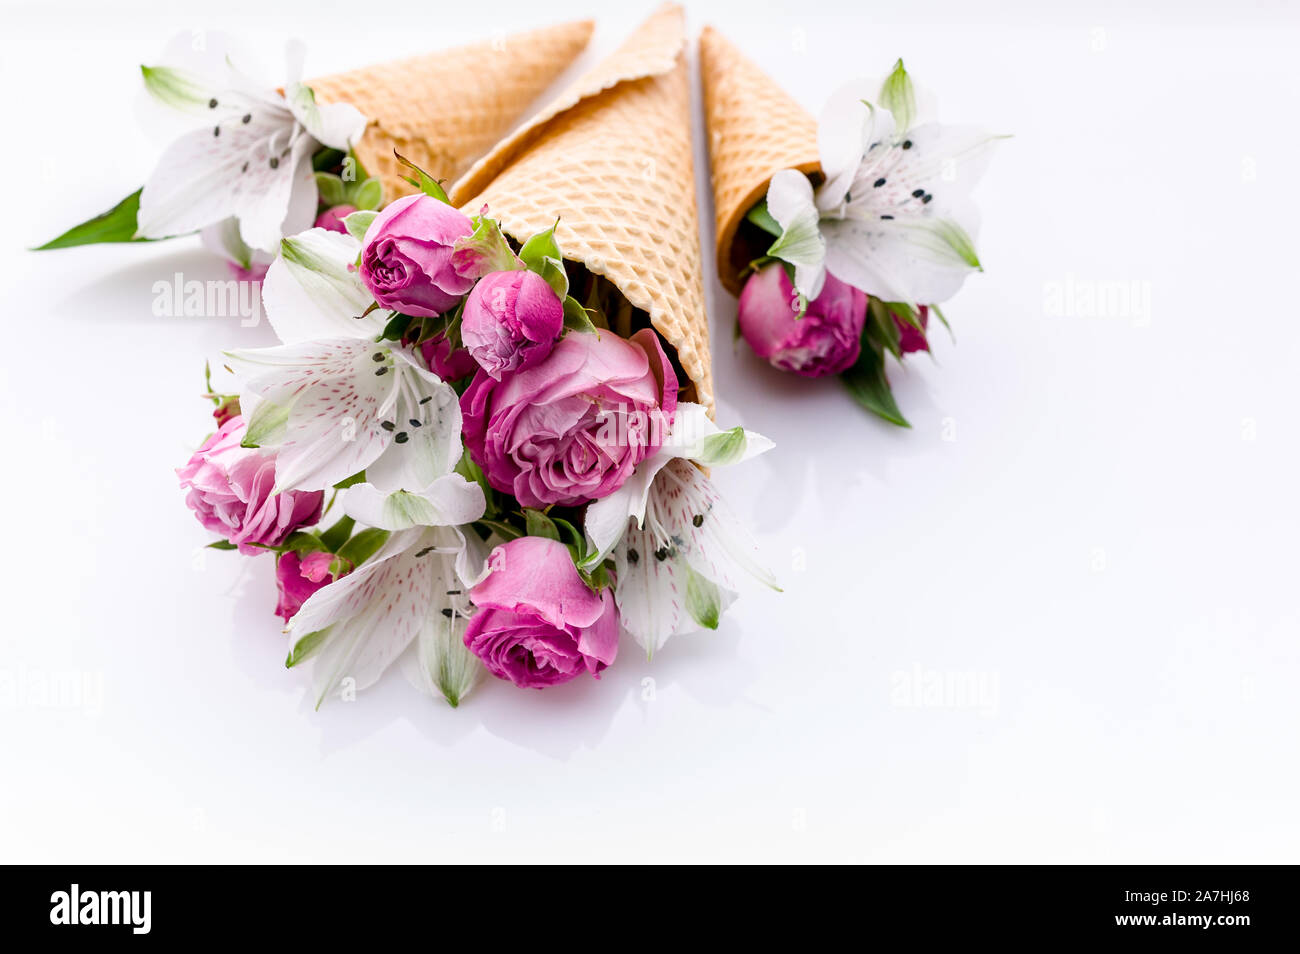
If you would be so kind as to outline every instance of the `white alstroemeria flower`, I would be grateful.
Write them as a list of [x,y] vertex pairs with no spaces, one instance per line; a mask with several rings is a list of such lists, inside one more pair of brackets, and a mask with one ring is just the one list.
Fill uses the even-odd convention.
[[186,57],[180,66],[143,67],[146,88],[159,102],[205,120],[202,127],[182,135],[164,153],[141,193],[137,222],[138,235],[147,238],[163,238],[207,228],[230,218],[237,220],[240,240],[251,249],[274,252],[283,234],[293,234],[312,225],[318,200],[311,158],[322,145],[346,151],[363,135],[367,119],[348,104],[318,105],[310,88],[301,84],[302,45],[292,43],[288,51],[288,75],[284,94],[237,71],[228,57],[217,59],[213,49],[222,38],[209,34],[203,48]]
[[651,656],[671,635],[717,626],[719,618],[736,596],[738,570],[743,570],[770,587],[778,588],[774,575],[756,561],[756,545],[697,464],[708,467],[742,462],[773,447],[769,439],[738,427],[721,432],[699,404],[678,404],[672,430],[658,451],[641,462],[630,479],[611,495],[588,505],[584,524],[592,555],[584,564],[593,568],[612,553],[616,568],[615,597],[623,626]]
[[427,522],[465,523],[464,512],[483,507],[482,490],[452,472],[461,455],[461,415],[455,390],[423,366],[423,360],[395,342],[353,338],[333,338],[261,349],[227,352],[233,370],[241,379],[241,401],[252,395],[246,442],[278,451],[275,493],[288,489],[327,489],[365,469],[369,483],[387,493],[403,491],[430,495],[424,510],[412,502],[395,510],[390,521],[381,518],[382,503],[366,492],[359,494],[358,510],[365,522],[391,530]]
[[291,667],[309,658],[313,660],[313,687],[317,706],[342,686],[356,691],[370,686],[414,642],[414,658],[407,662],[408,676],[418,675],[417,684],[456,706],[476,682],[482,666],[463,644],[464,623],[471,609],[466,592],[480,574],[483,557],[478,539],[468,540],[458,528],[442,526],[406,530],[392,534],[375,555],[352,572],[314,592],[285,627],[291,641],[287,664]]
[[795,266],[795,287],[811,301],[820,291],[827,273],[881,300],[921,305],[941,303],[954,295],[970,272],[980,268],[972,237],[978,229],[978,216],[969,194],[985,171],[991,145],[998,137],[976,128],[916,122],[916,96],[900,62],[883,86],[866,86],[861,80],[834,93],[819,119],[818,144],[825,180],[815,193],[805,174],[786,169],[773,176],[767,193],[767,209],[783,230],[771,253]]
[[279,241],[279,253],[271,264],[263,282],[263,304],[267,318],[282,343],[291,344],[332,337],[378,338],[384,329],[390,313],[377,309],[363,316],[375,300],[353,267],[361,251],[361,242],[351,235],[318,228],[312,228]]

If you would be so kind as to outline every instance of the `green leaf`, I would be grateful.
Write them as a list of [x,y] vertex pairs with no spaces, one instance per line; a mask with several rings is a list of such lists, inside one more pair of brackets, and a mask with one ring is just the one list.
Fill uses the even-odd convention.
[[139,201],[142,190],[137,190],[108,211],[70,229],[56,238],[33,250],[45,250],[105,243],[120,243],[149,240],[136,237]]
[[423,170],[394,150],[394,154],[401,165],[411,170],[416,175],[412,177],[402,176],[405,180],[425,194],[450,205],[448,196],[440,183]]
[[363,470],[340,481],[333,485],[333,489],[343,489],[365,481],[365,471]]
[[327,207],[331,207],[343,204],[346,200],[346,190],[343,181],[336,175],[326,172],[315,172],[315,179],[318,191],[319,202]]
[[774,237],[780,237],[782,233],[781,225],[770,215],[765,198],[752,208],[746,215],[747,220]]
[[218,540],[207,545],[207,548],[219,550],[234,550],[238,549],[236,544],[226,540]]
[[313,156],[312,163],[314,172],[328,171],[339,167],[347,157],[347,152],[330,147],[322,147]]
[[572,331],[594,333],[598,330],[587,311],[573,296],[565,296],[563,303],[564,322],[563,326],[566,331]]
[[286,659],[285,666],[291,668],[306,660],[319,649],[329,631],[329,627],[306,635],[294,643]]
[[[901,333],[896,324],[891,310],[886,304],[875,298],[869,298],[868,313],[868,323],[864,330],[864,338],[870,336],[871,341],[877,342],[897,358],[901,358]],[[868,346],[864,340],[864,347]]]
[[350,536],[354,527],[354,522],[352,518],[345,515],[339,519],[336,523],[320,535],[320,541],[326,551],[337,554],[338,549],[346,543]]
[[696,572],[683,559],[678,565],[685,567],[687,576],[686,587],[686,609],[693,619],[704,628],[714,630],[718,627],[721,610],[721,594],[716,584]]
[[388,539],[389,531],[376,528],[368,528],[353,536],[338,550],[336,555],[351,562],[355,566],[359,566],[376,553]]
[[485,518],[475,521],[475,525],[480,525],[496,533],[508,541],[521,537],[525,534],[516,527],[511,524],[498,520]]
[[519,257],[527,268],[543,277],[562,301],[568,296],[569,282],[564,268],[562,254],[554,235],[556,224],[528,239],[520,250]]
[[906,73],[901,57],[885,81],[879,94],[880,104],[892,113],[896,126],[895,135],[900,136],[910,128],[916,117],[917,112],[915,91],[910,76]]
[[383,189],[381,180],[374,178],[368,178],[358,183],[351,184],[347,191],[347,202],[359,210],[376,210],[382,205],[383,197]]
[[383,330],[381,337],[386,340],[401,340],[407,333],[413,319],[412,317],[399,312],[393,314]]
[[551,517],[552,522],[560,532],[561,540],[571,547],[576,549],[578,558],[575,562],[580,563],[585,550],[585,537],[570,521],[557,517]]
[[932,304],[927,307],[937,317],[949,334],[951,339],[955,342],[955,336],[949,323],[938,305]]
[[872,343],[864,332],[860,358],[851,368],[841,374],[841,378],[852,395],[862,406],[889,422],[902,427],[910,427],[894,400],[885,372],[883,355]]
[[378,213],[372,210],[367,209],[356,211],[344,217],[343,223],[349,234],[358,241],[363,241],[366,233]]
[[526,530],[527,535],[544,537],[559,542],[560,538],[558,529],[553,521],[545,514],[538,510],[525,507],[523,513],[525,518]]
[[319,536],[315,532],[299,530],[293,533],[287,538],[282,546],[277,549],[283,552],[294,552],[301,555],[324,550],[325,548]]

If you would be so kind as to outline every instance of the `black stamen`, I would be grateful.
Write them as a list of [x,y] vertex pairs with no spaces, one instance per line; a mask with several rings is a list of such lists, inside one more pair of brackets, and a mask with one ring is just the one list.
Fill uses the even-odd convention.
[[215,98],[211,98],[208,104],[209,108],[216,108],[218,105],[218,100]]
[[409,419],[409,424],[413,427],[421,427],[422,423],[420,420],[412,418],[413,419]]
[[429,402],[433,399],[433,395],[428,395],[420,400],[418,403],[421,405],[427,404]]
[[452,608],[444,608],[442,611],[442,615],[450,620],[454,614]]
[[390,421],[384,421],[379,425],[385,430],[391,432],[395,430],[395,426],[394,422]]
[[452,590],[446,591],[446,595],[459,595],[463,592],[458,589],[456,590]]
[[887,180],[883,177],[876,180],[873,184],[873,187],[877,188],[881,187],[885,185]]
[[906,150],[911,148],[913,144],[910,139],[906,140],[902,143],[902,148]]
[[696,514],[692,519],[693,526],[697,528],[701,527],[704,521],[704,518],[702,514]]
[[251,113],[244,115],[241,120],[243,124],[247,124],[251,121],[252,115]]
[[425,556],[435,548],[432,546],[428,546],[416,552],[414,555],[415,558],[419,558]]
[[660,547],[655,552],[655,558],[661,562],[668,558],[670,550],[666,547]]
[[627,554],[627,559],[630,564],[635,565],[639,560],[639,555],[636,549],[630,547]]
[[925,194],[925,190],[917,188],[910,194],[915,198],[920,198]]
[[879,217],[883,220],[893,220],[895,216],[888,214],[884,214]]
[[372,354],[372,361],[378,362],[385,360],[385,355],[382,351],[378,351]]
[[249,163],[245,162],[241,169],[241,173],[246,173],[249,167]]
[[279,159],[276,157],[272,157],[269,161],[270,168],[274,169],[278,168],[279,163]]
[[933,194],[927,194],[922,197],[923,204],[928,204],[933,198]]
[[381,376],[389,370],[388,366],[382,366],[377,368],[375,372],[375,376]]
[[398,432],[394,437],[394,442],[401,444],[407,442],[409,439],[409,435],[405,432]]
[[214,137],[218,137],[220,133],[220,125],[214,127],[213,132]]

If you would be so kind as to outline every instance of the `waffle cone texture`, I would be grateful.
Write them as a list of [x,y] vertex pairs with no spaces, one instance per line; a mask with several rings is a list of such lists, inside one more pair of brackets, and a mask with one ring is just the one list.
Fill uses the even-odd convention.
[[788,167],[807,173],[821,173],[815,118],[715,29],[706,26],[700,38],[699,55],[714,202],[717,269],[723,286],[736,295],[741,291],[740,272],[763,250],[738,247],[736,235],[748,211],[764,197],[773,174]]
[[394,156],[394,150],[439,180],[453,181],[496,144],[588,44],[594,24],[589,20],[557,25],[481,43],[385,63],[313,80],[308,83],[321,103],[350,103],[370,120],[355,152],[366,173],[381,179],[386,202],[416,190],[400,177],[406,172]]
[[613,53],[479,161],[451,191],[450,199],[468,213],[478,213],[484,204],[511,237],[520,242],[560,221],[555,235],[566,257],[609,279],[634,306],[647,312],[654,328],[674,350],[688,379],[685,397],[714,409],[708,322],[704,302],[691,138],[690,95],[682,8],[665,3]]

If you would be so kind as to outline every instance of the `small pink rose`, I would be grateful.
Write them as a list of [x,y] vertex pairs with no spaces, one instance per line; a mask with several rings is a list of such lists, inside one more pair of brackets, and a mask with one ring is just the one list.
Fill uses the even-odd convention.
[[320,213],[315,222],[315,227],[346,234],[348,230],[342,219],[356,211],[354,205],[342,204],[328,208]]
[[466,300],[462,321],[461,335],[465,345],[480,367],[498,381],[505,372],[526,369],[536,365],[548,355],[563,330],[563,306],[553,289],[539,274],[527,270],[492,272],[478,281]]
[[822,291],[799,318],[796,295],[783,266],[773,263],[747,279],[739,300],[738,318],[742,334],[756,354],[779,369],[810,377],[818,377],[842,372],[852,366],[860,355],[861,337],[866,315],[867,299],[864,293],[828,274]]
[[522,687],[543,688],[568,681],[585,672],[596,676],[616,659],[619,633],[618,613],[609,587],[596,594],[582,581],[565,546],[545,537],[525,536],[496,547],[488,559],[489,575],[468,593],[477,609],[468,622],[463,641],[493,675]]
[[369,227],[364,238],[359,275],[381,307],[416,317],[431,317],[449,311],[470,289],[474,281],[457,273],[451,260],[455,241],[472,232],[473,226],[469,218],[451,206],[427,195],[413,195],[396,200],[378,214]]
[[275,613],[287,622],[294,616],[310,596],[333,580],[330,567],[337,561],[343,570],[342,576],[352,568],[345,561],[328,552],[316,551],[301,557],[297,552],[291,550],[280,554],[276,564],[276,579],[279,597]]
[[221,425],[218,431],[207,439],[185,466],[177,470],[181,488],[189,491],[186,501],[204,527],[220,534],[246,554],[258,554],[266,547],[279,546],[295,529],[316,523],[320,518],[324,497],[323,491],[288,491],[272,494],[275,481],[275,455],[239,446],[247,428],[242,416],[234,416]]

